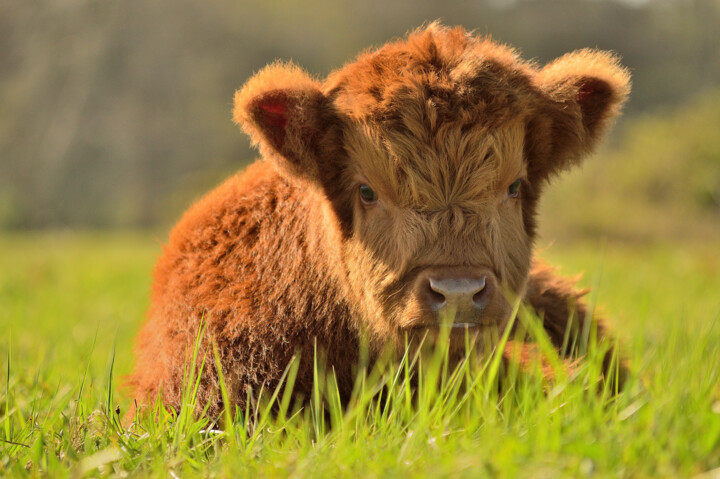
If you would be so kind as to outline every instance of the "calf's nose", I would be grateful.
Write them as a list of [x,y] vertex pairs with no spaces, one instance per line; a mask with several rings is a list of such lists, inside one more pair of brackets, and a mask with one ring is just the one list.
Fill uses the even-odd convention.
[[466,277],[462,277],[438,278],[428,277],[425,285],[427,305],[435,312],[440,313],[444,310],[462,313],[479,313],[485,305],[485,299],[487,295],[486,275],[478,278]]

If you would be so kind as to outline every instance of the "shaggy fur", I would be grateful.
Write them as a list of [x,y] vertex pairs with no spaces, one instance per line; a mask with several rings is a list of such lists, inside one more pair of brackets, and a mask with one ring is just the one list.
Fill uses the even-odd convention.
[[[151,310],[137,341],[137,365],[130,380],[137,398],[145,405],[161,393],[166,406],[179,405],[185,366],[202,321],[208,331],[200,347],[202,356],[216,343],[232,403],[244,406],[249,389],[274,388],[295,352],[302,356],[294,394],[310,396],[313,350],[323,351],[326,366],[335,370],[341,395],[350,395],[361,338],[368,337],[371,355],[390,345],[398,348],[432,318],[417,288],[426,274],[466,274],[485,277],[490,291],[482,319],[484,336],[507,324],[512,298],[520,296],[542,316],[551,339],[560,348],[567,328],[580,328],[587,319],[580,293],[541,264],[531,267],[537,200],[549,177],[580,162],[594,147],[623,104],[629,90],[629,76],[610,53],[587,50],[570,53],[542,68],[524,61],[510,48],[434,23],[400,40],[364,54],[320,82],[293,65],[276,63],[256,74],[235,96],[234,117],[261,152],[263,159],[229,180],[192,207],[175,228],[156,268]],[[222,409],[215,368],[206,364],[199,395],[215,415]],[[359,185],[368,185],[378,194],[379,201],[365,204],[358,195]],[[507,190],[518,179],[522,186],[517,198]]]

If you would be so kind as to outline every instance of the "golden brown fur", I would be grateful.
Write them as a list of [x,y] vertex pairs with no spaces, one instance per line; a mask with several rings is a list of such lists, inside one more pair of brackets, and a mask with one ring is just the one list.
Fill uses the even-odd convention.
[[[157,266],[149,319],[138,338],[137,365],[131,379],[137,398],[145,404],[161,392],[166,405],[179,405],[184,367],[202,320],[208,330],[201,354],[216,342],[233,404],[245,405],[247,389],[274,388],[296,350],[302,357],[295,394],[308,396],[312,379],[312,355],[316,344],[338,376],[342,395],[350,393],[360,337],[367,333],[373,354],[390,345],[400,346],[409,332],[433,318],[417,289],[426,272],[482,277],[489,286],[481,324],[501,328],[507,323],[511,298],[521,296],[545,318],[545,326],[553,342],[560,348],[572,311],[584,323],[586,313],[578,292],[544,266],[531,267],[537,199],[549,177],[579,162],[592,149],[620,108],[630,88],[627,72],[607,53],[587,50],[571,53],[542,68],[521,60],[512,49],[471,35],[460,28],[449,29],[434,23],[378,50],[366,53],[320,82],[293,65],[276,63],[259,72],[236,94],[234,117],[260,149],[263,159],[229,180],[191,208],[175,228]],[[201,402],[210,402],[213,415],[222,409],[213,365],[203,375]],[[380,200],[369,204],[360,201],[357,186],[370,184]],[[522,193],[516,198],[507,189],[519,179]]]

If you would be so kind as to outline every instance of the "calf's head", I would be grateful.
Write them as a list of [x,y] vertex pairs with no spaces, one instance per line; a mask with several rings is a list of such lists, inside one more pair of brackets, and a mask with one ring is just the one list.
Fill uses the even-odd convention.
[[335,243],[339,279],[357,313],[374,337],[400,342],[406,333],[433,331],[444,323],[459,333],[482,333],[503,328],[509,318],[511,299],[522,295],[528,278],[535,227],[535,212],[539,194],[551,176],[573,165],[590,152],[624,102],[629,89],[629,76],[610,53],[582,50],[564,56],[542,68],[521,60],[513,50],[463,31],[432,24],[402,40],[365,54],[320,82],[293,65],[274,64],[259,72],[235,95],[235,118],[283,175],[328,207],[324,226]]

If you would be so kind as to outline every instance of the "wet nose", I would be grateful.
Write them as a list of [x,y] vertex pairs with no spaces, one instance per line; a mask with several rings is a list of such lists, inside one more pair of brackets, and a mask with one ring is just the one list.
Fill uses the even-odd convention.
[[485,305],[488,290],[486,276],[475,278],[470,277],[446,278],[438,278],[428,277],[426,285],[426,301],[431,310],[439,313],[443,310],[452,310],[458,312],[480,312]]

